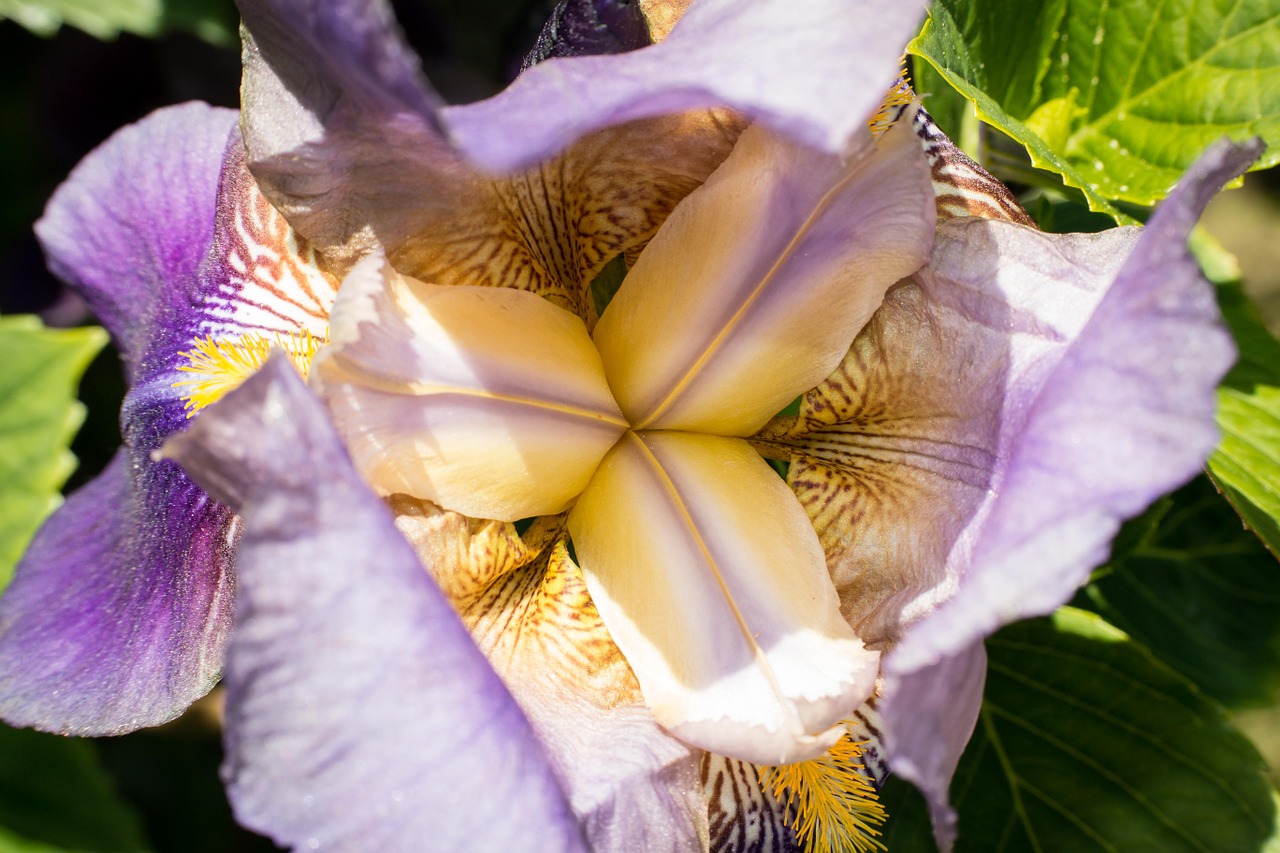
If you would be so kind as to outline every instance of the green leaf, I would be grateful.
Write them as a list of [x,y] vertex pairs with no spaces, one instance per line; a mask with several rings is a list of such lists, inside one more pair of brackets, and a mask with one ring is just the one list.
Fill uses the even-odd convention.
[[232,5],[224,0],[0,0],[0,19],[8,18],[37,34],[47,36],[54,34],[64,25],[76,27],[100,39],[113,39],[123,32],[142,36],[155,37],[173,30],[190,32],[214,44],[230,47],[235,45],[237,16]]
[[1024,144],[1035,166],[1058,173],[1067,185],[1081,189],[1093,209],[1116,215],[1111,199],[1147,206],[1161,199],[1205,147],[1225,134],[1237,139],[1261,135],[1271,146],[1255,169],[1280,163],[1280,5],[1274,0],[1056,0],[1028,5],[1022,0],[934,0],[926,26],[907,50],[928,60],[949,83],[974,103],[980,117]]
[[887,850],[897,853],[937,853],[937,846],[934,840],[929,816],[923,797],[912,784],[896,776],[890,776],[879,790],[879,799],[886,811],[887,817],[880,840]]
[[77,382],[90,361],[107,342],[107,334],[100,328],[46,330],[34,316],[0,317],[0,403],[0,590],[7,584],[18,559],[41,522],[60,502],[59,490],[76,464],[68,446],[84,417],[84,408],[76,399]]
[[127,804],[118,797],[90,742],[0,726],[0,853],[63,851],[145,851],[140,823]]
[[1128,523],[1114,546],[1112,559],[1077,596],[1076,602],[1091,609],[1147,647],[1157,657],[1216,699],[1233,708],[1273,702],[1280,679],[1280,567],[1257,538],[1242,527],[1235,513],[1203,476],[1151,508],[1145,515]]
[[1224,438],[1208,461],[1209,473],[1248,526],[1264,541],[1273,554],[1280,555],[1280,378],[1280,343],[1266,328],[1238,284],[1239,271],[1232,256],[1204,232],[1193,234],[1192,247],[1208,277],[1217,284],[1218,302],[1240,350],[1239,359],[1219,389],[1217,421]]
[[1221,709],[1128,637],[1093,614],[1064,607],[1051,618],[1013,624],[987,640],[989,673],[979,722],[950,790],[960,815],[958,851],[1160,851],[1257,851],[1273,831],[1276,807],[1259,756],[1249,741],[1226,722]]

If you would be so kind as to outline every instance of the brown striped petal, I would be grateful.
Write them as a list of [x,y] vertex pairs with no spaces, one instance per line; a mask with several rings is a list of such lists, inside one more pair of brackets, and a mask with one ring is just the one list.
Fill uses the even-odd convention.
[[201,293],[197,309],[200,318],[193,336],[221,339],[252,334],[280,338],[294,337],[306,333],[323,340],[327,335],[328,319],[337,290],[337,278],[319,269],[315,247],[292,229],[284,217],[271,204],[245,166],[243,146],[236,142],[229,149],[221,180],[214,241],[210,256],[218,262],[210,272],[219,278]]
[[[299,233],[319,249],[321,265],[342,277],[362,255],[381,249],[399,271],[429,283],[512,287],[544,295],[594,324],[594,309],[585,291],[604,263],[645,243],[678,200],[700,184],[728,153],[743,121],[727,111],[702,109],[617,125],[585,136],[561,154],[523,172],[498,176],[475,170],[445,136],[435,112],[439,104],[384,9],[364,17],[325,7],[302,26],[257,3],[246,17],[242,124],[250,155],[248,163],[267,196]],[[339,48],[331,43],[335,33],[346,33]],[[346,37],[364,48],[353,53]],[[363,30],[348,32],[353,21]]]
[[474,517],[508,521],[563,511],[584,488],[603,455],[627,427],[610,394],[598,356],[580,319],[535,295],[503,288],[447,287],[425,284],[392,271],[383,258],[374,255],[357,265],[344,282],[333,315],[330,345],[317,353],[311,375],[363,477],[382,495],[405,493]]
[[708,752],[703,754],[700,768],[707,802],[711,853],[736,853],[747,850],[759,853],[790,853],[796,849],[794,834],[788,826],[785,808],[771,793],[762,787],[756,765]]
[[804,397],[798,418],[778,418],[753,440],[764,455],[791,460],[788,479],[816,527],[841,597],[842,611],[866,643],[878,648],[895,640],[904,626],[901,608],[907,601],[945,595],[943,567],[959,535],[986,494],[994,465],[1006,365],[1005,331],[967,315],[917,278],[894,288],[834,374]]
[[937,200],[937,221],[969,217],[1006,220],[1035,228],[1034,222],[1007,187],[970,158],[946,136],[922,107],[915,114],[913,125],[927,157]]
[[677,203],[704,181],[730,151],[742,127],[742,118],[728,111],[701,110],[610,127],[583,138],[561,156],[510,176],[472,177],[433,218],[423,219],[404,239],[389,246],[389,256],[397,270],[430,283],[513,287],[543,295],[594,324],[596,311],[588,295],[588,286],[610,260],[620,255],[632,255],[650,239]]

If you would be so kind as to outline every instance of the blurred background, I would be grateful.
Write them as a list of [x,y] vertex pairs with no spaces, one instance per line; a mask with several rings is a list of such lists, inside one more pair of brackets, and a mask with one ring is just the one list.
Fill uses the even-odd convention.
[[[239,63],[235,8],[223,0],[0,0],[0,188],[0,314],[37,313],[50,325],[67,326],[91,322],[81,302],[48,273],[31,228],[53,190],[82,157],[116,130],[161,106],[194,99],[234,108],[238,102]],[[220,706],[217,692],[181,719],[161,729],[87,743],[0,728],[0,826],[23,831],[27,838],[45,838],[51,817],[40,810],[89,808],[58,774],[75,773],[107,792],[118,813],[77,813],[86,826],[124,826],[156,851],[272,851],[274,845],[235,826],[218,780]],[[466,103],[497,91],[513,76],[554,4],[549,0],[399,0],[392,4],[431,81],[448,101]],[[1222,194],[1212,205],[1203,223],[1240,261],[1245,285],[1274,333],[1280,326],[1280,170],[1248,176],[1244,188]],[[87,372],[81,388],[89,416],[73,448],[81,462],[67,489],[83,484],[104,466],[120,442],[116,419],[123,386],[116,355],[108,347]],[[1264,751],[1280,784],[1280,710],[1259,708],[1237,719]],[[88,832],[84,838],[49,838],[49,847],[8,840],[0,833],[0,853],[10,850],[104,849]],[[128,10],[129,33],[108,25],[97,11],[115,3]]]

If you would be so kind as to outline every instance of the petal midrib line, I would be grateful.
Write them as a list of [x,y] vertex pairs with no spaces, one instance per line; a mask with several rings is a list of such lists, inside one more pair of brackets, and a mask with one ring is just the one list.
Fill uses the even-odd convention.
[[361,384],[370,389],[399,396],[434,397],[455,396],[490,400],[543,410],[617,427],[621,430],[630,429],[630,424],[619,414],[546,399],[438,383],[407,383],[359,371]]
[[848,165],[842,178],[828,189],[756,286],[704,350],[648,415],[638,418],[633,428],[639,430],[650,428],[680,399],[705,366],[717,353],[772,282],[783,265],[790,259],[799,243],[806,235],[833,200],[860,172],[860,165],[873,149],[861,151],[856,160]]
[[680,492],[656,456],[636,431],[629,430],[623,437],[622,441],[633,440],[640,451],[641,456],[650,468],[704,559],[712,574],[741,632],[751,649],[756,661],[781,707],[790,709],[791,703],[782,690],[764,652],[758,645],[725,580],[722,572],[700,532]]

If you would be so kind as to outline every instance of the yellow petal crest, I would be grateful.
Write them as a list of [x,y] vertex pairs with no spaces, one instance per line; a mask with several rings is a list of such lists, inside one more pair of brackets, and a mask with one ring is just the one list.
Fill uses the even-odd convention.
[[675,432],[627,432],[605,458],[569,516],[569,528],[588,589],[603,620],[636,675],[653,716],[681,740],[704,749],[755,763],[783,763],[819,756],[841,736],[837,724],[873,690],[879,654],[866,649],[842,619],[815,532],[795,497],[764,460],[741,439]]
[[845,158],[822,155],[754,125],[742,134],[732,154],[710,179],[678,205],[635,263],[597,326],[593,335],[617,402],[635,429],[679,430],[733,436],[749,436],[797,396],[820,382],[840,363],[854,337],[878,307],[886,290],[921,266],[928,257],[933,232],[934,198],[921,148],[909,127],[892,130],[875,143],[867,132],[860,148]]
[[599,462],[627,426],[608,389],[601,362],[581,319],[535,294],[506,288],[431,285],[397,273],[382,257],[370,256],[356,265],[344,281],[332,314],[331,344],[318,355],[310,381],[326,401],[336,426],[364,479],[381,495],[404,493],[471,517],[510,521],[565,511],[586,485]]

